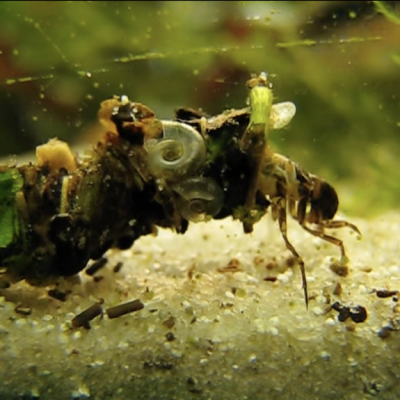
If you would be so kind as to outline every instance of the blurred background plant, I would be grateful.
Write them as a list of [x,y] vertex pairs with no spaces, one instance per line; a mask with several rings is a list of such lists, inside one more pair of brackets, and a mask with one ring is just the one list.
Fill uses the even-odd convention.
[[132,99],[150,106],[162,118],[172,118],[174,109],[181,106],[201,108],[212,115],[228,108],[245,106],[247,94],[245,83],[251,73],[267,72],[276,75],[273,81],[276,101],[292,100],[297,106],[297,114],[287,130],[274,132],[272,139],[276,150],[296,161],[307,170],[327,179],[338,189],[342,202],[342,210],[363,216],[370,216],[387,208],[397,208],[400,195],[400,170],[398,163],[400,152],[400,16],[397,2],[339,1],[176,2],[172,1],[144,2],[54,2],[2,1],[0,5],[0,157],[30,151],[50,138],[57,137],[81,148],[95,141],[101,132],[97,119],[97,111],[101,101],[115,94],[126,94]]

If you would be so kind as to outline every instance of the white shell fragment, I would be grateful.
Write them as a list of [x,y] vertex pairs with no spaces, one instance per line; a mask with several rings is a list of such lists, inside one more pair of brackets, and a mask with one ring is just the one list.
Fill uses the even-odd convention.
[[272,105],[270,117],[270,125],[271,129],[275,129],[278,130],[283,128],[288,125],[294,116],[296,112],[296,107],[294,103],[290,102],[283,102]]

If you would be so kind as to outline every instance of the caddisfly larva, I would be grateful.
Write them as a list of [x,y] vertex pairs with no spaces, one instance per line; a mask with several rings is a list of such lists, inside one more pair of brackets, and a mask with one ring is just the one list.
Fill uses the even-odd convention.
[[259,181],[259,190],[270,199],[272,217],[278,221],[281,233],[287,248],[296,258],[300,266],[302,277],[305,300],[308,305],[307,283],[304,262],[289,240],[287,234],[287,211],[299,223],[301,227],[311,234],[329,242],[339,247],[341,252],[341,263],[346,263],[347,259],[343,243],[340,239],[325,233],[325,229],[348,227],[360,235],[362,235],[355,225],[343,220],[333,220],[338,209],[339,201],[336,191],[329,183],[315,175],[310,174],[305,171],[297,164],[282,155],[273,152],[269,148],[268,155],[263,161]]
[[[140,237],[153,232],[156,227],[169,228],[180,234],[185,233],[189,223],[231,217],[242,222],[245,233],[251,232],[254,226],[270,208],[273,218],[277,220],[285,243],[300,265],[306,304],[308,303],[307,285],[304,262],[287,237],[287,212],[308,232],[339,247],[343,262],[347,261],[342,240],[325,233],[326,229],[347,227],[359,233],[356,226],[348,222],[333,219],[338,208],[338,197],[334,188],[321,178],[306,172],[297,164],[285,157],[274,152],[269,143],[269,131],[283,128],[290,122],[297,109],[292,102],[274,103],[271,83],[264,72],[258,77],[254,77],[247,82],[250,93],[250,107],[227,111],[211,117],[191,109],[179,109],[173,121],[158,120],[150,108],[138,102],[131,102],[127,96],[115,97],[102,103],[98,117],[107,130],[103,137],[82,160],[76,158],[65,143],[54,140],[40,147],[37,152],[37,163],[0,166],[0,281],[4,284],[25,280],[34,285],[49,285],[62,276],[73,275],[84,269],[90,259],[100,259],[109,248],[127,249]],[[80,326],[99,313],[99,307],[95,306],[90,315],[73,323]]]

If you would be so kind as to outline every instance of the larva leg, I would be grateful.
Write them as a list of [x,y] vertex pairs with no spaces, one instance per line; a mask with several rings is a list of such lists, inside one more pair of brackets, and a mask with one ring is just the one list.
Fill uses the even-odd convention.
[[357,234],[361,235],[361,233],[357,226],[348,222],[349,221],[341,220],[332,220],[330,221],[324,221],[322,224],[324,228],[332,229],[336,228],[340,228],[347,227],[352,230],[356,232]]
[[[343,241],[333,236],[328,235],[323,232],[324,231],[314,230],[304,225],[302,225],[303,229],[304,229],[311,234],[331,243],[340,248],[342,260],[344,260],[346,256],[345,253],[344,244],[343,246]],[[322,225],[323,228],[326,225]]]
[[346,221],[340,220],[334,221],[325,221],[318,224],[321,229],[319,230],[315,230],[308,227],[304,224],[301,225],[305,230],[311,234],[331,243],[340,248],[342,261],[345,261],[347,258],[345,252],[343,241],[333,236],[325,234],[324,231],[325,228],[330,229],[347,227],[351,229],[360,235],[362,235],[358,228],[354,225]]
[[308,297],[307,282],[304,262],[301,257],[297,252],[293,245],[290,242],[287,236],[287,225],[286,204],[286,200],[283,196],[274,204],[277,210],[278,218],[279,225],[282,236],[285,242],[287,248],[293,255],[298,261],[301,273],[302,279],[302,284],[306,306],[308,309]]

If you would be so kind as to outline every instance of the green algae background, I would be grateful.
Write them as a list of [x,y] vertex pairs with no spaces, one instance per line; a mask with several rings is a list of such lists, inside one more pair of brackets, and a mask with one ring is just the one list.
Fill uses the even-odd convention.
[[398,164],[400,149],[400,38],[399,11],[395,2],[308,2],[167,2],[4,2],[0,3],[0,92],[1,114],[0,157],[30,151],[50,138],[57,137],[76,145],[90,145],[99,135],[96,114],[101,101],[115,94],[126,94],[132,99],[150,106],[162,118],[172,118],[174,109],[181,106],[201,108],[211,114],[218,113],[227,108],[244,106],[247,95],[245,85],[250,73],[267,72],[274,75],[274,91],[277,101],[293,101],[297,107],[297,114],[288,129],[271,134],[275,149],[294,160],[308,170],[330,181],[339,191],[344,212],[368,217],[389,208],[397,208],[400,195],[400,171]]

